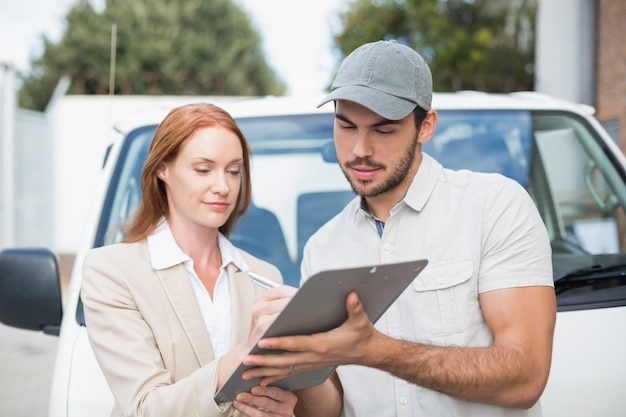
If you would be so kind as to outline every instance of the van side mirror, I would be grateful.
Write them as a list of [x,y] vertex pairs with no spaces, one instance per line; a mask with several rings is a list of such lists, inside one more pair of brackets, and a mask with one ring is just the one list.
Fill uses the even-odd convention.
[[39,248],[11,248],[0,251],[0,322],[13,327],[25,329],[42,331],[47,334],[58,335],[62,317],[62,300],[58,262],[56,256],[47,249]]

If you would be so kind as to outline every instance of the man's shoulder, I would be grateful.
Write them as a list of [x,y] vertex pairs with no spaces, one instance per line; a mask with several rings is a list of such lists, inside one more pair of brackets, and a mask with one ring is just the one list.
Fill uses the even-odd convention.
[[528,195],[527,190],[517,181],[498,173],[487,173],[465,170],[459,170],[457,171],[443,168],[438,187],[447,187],[466,191],[477,199],[482,200],[489,196],[496,196],[499,198],[511,198],[516,199]]
[[465,169],[459,170],[454,170],[443,167],[442,171],[444,180],[447,182],[464,185],[469,184],[500,185],[510,183],[516,183],[515,181],[499,173],[490,173],[466,170]]

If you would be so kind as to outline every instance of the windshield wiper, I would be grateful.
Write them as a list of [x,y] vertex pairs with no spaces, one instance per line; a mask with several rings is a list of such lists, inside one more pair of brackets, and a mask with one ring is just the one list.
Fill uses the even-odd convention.
[[557,293],[572,287],[591,284],[598,280],[610,278],[626,278],[626,263],[619,263],[621,264],[603,265],[597,264],[575,269],[555,277],[554,282]]

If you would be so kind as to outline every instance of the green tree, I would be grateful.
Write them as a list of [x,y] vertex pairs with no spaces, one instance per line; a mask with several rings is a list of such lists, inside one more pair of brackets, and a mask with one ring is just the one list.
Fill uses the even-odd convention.
[[335,43],[344,56],[363,43],[383,39],[395,39],[416,49],[428,61],[433,73],[434,88],[438,91],[478,90],[490,92],[505,92],[534,89],[534,53],[537,0],[354,0],[341,16],[343,31],[335,36]]
[[78,0],[66,16],[66,31],[57,44],[44,37],[44,53],[31,62],[31,73],[24,77],[20,91],[20,106],[24,108],[44,109],[61,76],[67,76],[72,80],[69,94],[107,94],[109,90],[111,51],[113,24],[116,25],[115,94],[228,95],[282,95],[287,90],[284,82],[279,80],[265,60],[259,35],[253,30],[248,16],[229,0],[107,0],[103,12],[97,12],[87,0]]

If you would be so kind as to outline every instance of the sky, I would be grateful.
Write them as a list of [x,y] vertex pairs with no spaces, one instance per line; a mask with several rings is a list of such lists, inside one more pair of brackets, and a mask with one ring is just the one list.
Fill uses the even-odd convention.
[[[339,14],[349,0],[233,0],[249,15],[253,25],[260,33],[268,62],[286,83],[290,94],[299,95],[322,93],[333,75],[337,59],[332,48],[332,34],[337,31]],[[41,38],[44,34],[55,42],[61,39],[64,29],[64,16],[76,0],[0,0],[0,63],[11,65],[19,71],[28,71],[30,59],[40,55],[43,48]],[[102,4],[102,0],[95,0],[95,5]]]

